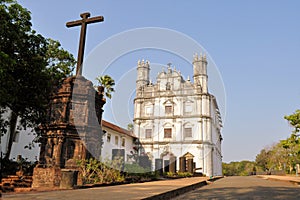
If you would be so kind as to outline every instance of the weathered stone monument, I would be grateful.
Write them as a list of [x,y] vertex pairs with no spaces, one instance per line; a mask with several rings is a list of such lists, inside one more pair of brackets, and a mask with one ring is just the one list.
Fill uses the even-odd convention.
[[[103,16],[90,18],[90,13],[81,13],[82,20],[79,20],[67,23],[67,27],[71,27],[81,25],[81,31],[77,65],[76,76],[70,77],[65,79],[62,84],[50,98],[50,102],[47,122],[41,125],[40,129],[42,133],[41,138],[41,146],[39,162],[33,173],[33,188],[42,187],[57,187],[61,186],[65,187],[69,184],[63,183],[62,177],[67,177],[68,173],[76,179],[76,171],[77,169],[76,160],[83,159],[87,159],[91,157],[99,158],[101,153],[102,139],[101,121],[103,109],[102,108],[105,103],[103,96],[102,91],[96,91],[93,86],[92,82],[82,76],[82,66],[84,53],[84,49],[86,29],[86,25],[90,23],[99,22],[103,21]],[[73,183],[68,183],[74,185],[76,181],[75,179]]]

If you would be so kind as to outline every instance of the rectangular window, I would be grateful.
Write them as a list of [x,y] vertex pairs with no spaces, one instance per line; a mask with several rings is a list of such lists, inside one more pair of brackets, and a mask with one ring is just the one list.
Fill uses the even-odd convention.
[[119,141],[119,137],[117,136],[115,136],[115,145],[118,145]]
[[165,106],[165,114],[172,114],[172,106]]
[[15,135],[13,139],[13,142],[18,143],[19,142],[20,134],[19,135],[20,132],[19,131],[15,131]]
[[107,134],[107,142],[110,143],[111,139],[111,134]]
[[122,147],[125,147],[125,138],[122,138]]
[[192,112],[192,105],[188,104],[186,104],[185,107],[185,112],[188,113]]
[[145,134],[145,138],[151,138],[152,136],[152,129],[146,129]]
[[152,107],[149,106],[145,108],[145,111],[147,116],[151,116],[153,112]]
[[184,128],[184,136],[185,138],[190,137],[192,137],[192,128]]
[[164,131],[164,138],[171,138],[172,136],[172,129],[170,128],[165,128]]

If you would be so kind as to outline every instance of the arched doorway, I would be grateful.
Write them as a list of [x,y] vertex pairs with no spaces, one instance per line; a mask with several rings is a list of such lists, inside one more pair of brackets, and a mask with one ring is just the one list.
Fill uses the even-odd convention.
[[162,162],[163,166],[162,165],[163,169],[163,172],[170,172],[175,173],[176,171],[176,157],[172,152],[166,151],[168,152],[163,152],[160,157],[161,157]]

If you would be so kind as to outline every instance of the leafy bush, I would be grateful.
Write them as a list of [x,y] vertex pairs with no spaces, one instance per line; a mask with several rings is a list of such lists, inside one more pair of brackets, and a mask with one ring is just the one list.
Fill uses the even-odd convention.
[[145,173],[151,171],[150,169],[141,167],[141,166],[136,163],[132,163],[134,164],[125,164],[124,167],[124,172],[131,174],[131,173],[135,174],[140,173]]
[[194,175],[192,173],[188,172],[178,172],[177,175],[179,177],[191,177]]
[[166,177],[171,177],[169,178],[177,177],[181,178],[188,177],[192,177],[193,175],[192,173],[188,172],[179,172],[175,173],[171,172],[165,172],[164,175]]
[[18,171],[19,172],[21,172],[18,174],[25,175],[31,175],[33,174],[33,170],[37,163],[37,162],[28,161],[27,158],[20,157],[17,161],[10,160],[6,159],[2,159],[1,162],[1,176],[4,177],[8,175],[16,175]]
[[172,172],[167,172],[166,171],[165,176],[169,177],[173,177],[177,175],[176,174]]
[[110,160],[106,160],[102,162],[96,159],[92,158],[85,160],[78,160],[77,163],[80,169],[80,173],[82,180],[83,184],[96,183],[108,183],[123,182],[125,179],[123,175],[121,173],[121,169],[123,165],[121,159]]

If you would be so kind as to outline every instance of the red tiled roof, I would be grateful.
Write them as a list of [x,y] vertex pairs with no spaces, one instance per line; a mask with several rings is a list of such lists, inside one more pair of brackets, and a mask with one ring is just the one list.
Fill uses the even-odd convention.
[[103,120],[102,121],[102,127],[104,128],[106,128],[104,127],[109,128],[119,133],[127,135],[131,137],[137,138],[133,133],[132,131],[129,131],[114,124],[113,124],[110,122]]

